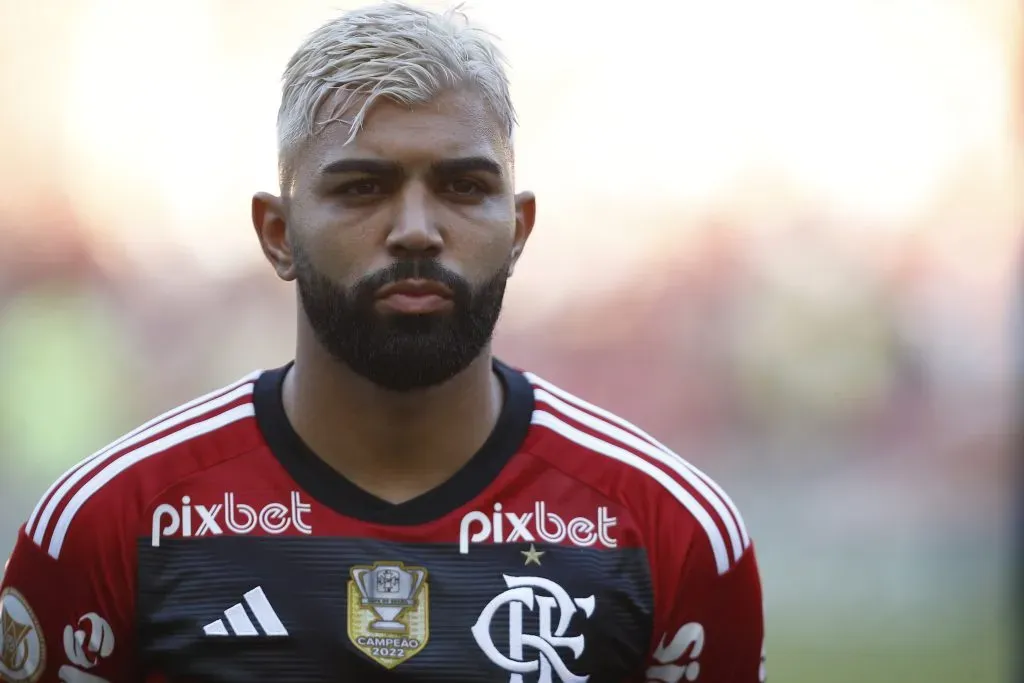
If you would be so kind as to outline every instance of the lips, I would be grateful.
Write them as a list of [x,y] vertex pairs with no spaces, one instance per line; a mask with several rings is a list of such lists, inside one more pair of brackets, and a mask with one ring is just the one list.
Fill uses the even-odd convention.
[[384,286],[377,292],[377,301],[378,307],[398,314],[426,314],[439,312],[451,306],[452,294],[450,289],[438,282],[429,280],[417,280],[413,279],[401,281]]
[[437,281],[417,279],[408,279],[386,285],[377,292],[377,299],[386,299],[393,296],[416,297],[440,297],[448,300],[453,296],[450,289]]

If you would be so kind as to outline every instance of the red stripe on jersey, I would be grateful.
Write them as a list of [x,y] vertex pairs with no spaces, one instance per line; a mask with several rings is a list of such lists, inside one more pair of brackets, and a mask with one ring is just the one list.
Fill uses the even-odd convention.
[[738,560],[750,543],[742,518],[727,495],[708,477],[635,426],[528,373],[527,377],[535,387],[537,406],[534,423],[549,427],[567,438],[646,474],[657,481],[694,516],[708,535],[714,549],[716,561],[720,571],[727,571],[734,561]]
[[[175,452],[195,441],[208,440],[219,436],[219,432],[230,425],[254,416],[254,405],[248,401],[242,401],[232,407],[205,415],[205,419],[199,420],[165,434],[156,440],[125,452],[108,462],[90,478],[71,496],[53,527],[52,535],[48,544],[48,553],[57,560],[71,524],[92,497],[101,492],[112,491],[111,498],[124,501],[127,497],[122,487],[109,487],[115,478],[132,468],[140,469],[139,464],[144,460]],[[124,485],[132,489],[155,481],[164,482],[167,476],[152,466],[145,474],[134,472]],[[173,458],[160,458],[154,465],[173,464],[180,462],[195,463],[195,458]]]
[[52,531],[53,521],[58,512],[62,513],[69,501],[96,476],[125,454],[145,447],[157,440],[191,426],[202,420],[250,402],[257,372],[233,384],[206,395],[155,418],[77,464],[56,481],[39,501],[26,526],[26,535],[30,536],[37,545],[43,546],[47,537]]

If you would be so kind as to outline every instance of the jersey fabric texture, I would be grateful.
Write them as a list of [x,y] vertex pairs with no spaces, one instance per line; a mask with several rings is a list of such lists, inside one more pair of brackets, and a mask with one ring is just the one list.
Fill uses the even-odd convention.
[[478,453],[446,483],[404,504],[389,504],[350,483],[311,452],[289,424],[280,393],[288,367],[253,374],[144,424],[72,468],[45,493],[22,529],[0,586],[0,680],[15,683],[97,683],[187,681],[218,683],[374,681],[749,683],[764,682],[762,593],[753,547],[738,509],[712,480],[635,426],[538,378],[495,361],[506,399],[494,431]]

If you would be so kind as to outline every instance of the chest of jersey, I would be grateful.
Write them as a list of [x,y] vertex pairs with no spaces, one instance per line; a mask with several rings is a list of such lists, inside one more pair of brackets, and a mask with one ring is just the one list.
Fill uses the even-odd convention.
[[642,549],[618,542],[615,511],[598,505],[590,516],[540,503],[522,511],[501,508],[463,514],[428,534],[359,528],[359,533],[294,494],[280,502],[243,503],[234,497],[208,505],[198,501],[153,508],[153,536],[139,540],[138,638],[143,667],[172,680],[222,682],[430,681],[591,682],[640,680],[650,636],[653,605],[647,558]]

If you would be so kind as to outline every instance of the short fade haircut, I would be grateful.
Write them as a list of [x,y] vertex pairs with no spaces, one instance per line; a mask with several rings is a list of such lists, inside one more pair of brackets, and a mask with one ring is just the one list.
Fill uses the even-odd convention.
[[[489,33],[472,25],[458,6],[440,14],[396,1],[349,11],[312,32],[292,56],[283,75],[282,97],[277,123],[280,180],[283,188],[289,181],[293,157],[301,147],[333,121],[349,125],[348,143],[358,134],[372,105],[381,98],[409,106],[428,102],[446,90],[466,86],[474,88],[497,117],[510,145],[517,117],[510,95],[505,59]],[[330,111],[322,111],[327,103],[336,96]]]

